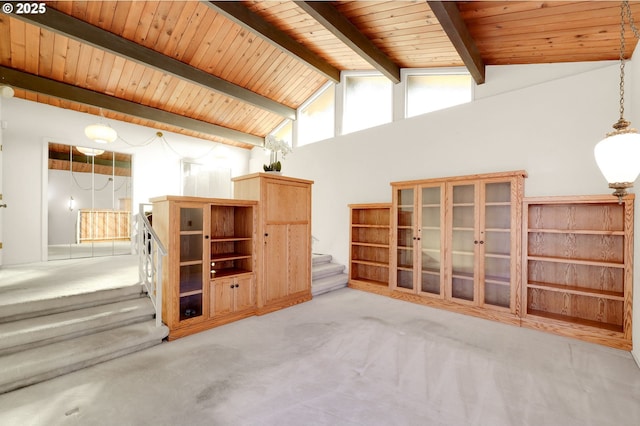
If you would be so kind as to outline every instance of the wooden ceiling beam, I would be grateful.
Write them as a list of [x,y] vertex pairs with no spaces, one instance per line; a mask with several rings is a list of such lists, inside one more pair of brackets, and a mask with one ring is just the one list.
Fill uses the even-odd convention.
[[239,2],[233,1],[205,1],[202,2],[218,13],[220,13],[237,24],[264,37],[270,43],[299,60],[336,83],[340,81],[340,70],[319,57],[318,55],[299,43],[287,34],[266,21],[262,17],[248,9]]
[[140,64],[219,93],[290,119],[296,120],[296,110],[292,108],[184,63],[109,32],[51,8],[47,8],[46,14],[14,14],[10,16],[74,39],[78,41],[109,52]]
[[206,122],[158,109],[68,84],[23,72],[10,68],[0,66],[0,83],[6,84],[26,90],[51,96],[132,116],[162,123],[256,146],[264,146],[264,138]]
[[427,3],[463,61],[466,67],[477,84],[483,84],[485,81],[485,65],[477,47],[466,26],[454,1],[435,1],[427,0]]
[[363,58],[371,65],[396,84],[400,82],[400,67],[395,63],[373,43],[354,25],[329,2],[323,1],[300,1],[296,4],[322,25],[342,42]]

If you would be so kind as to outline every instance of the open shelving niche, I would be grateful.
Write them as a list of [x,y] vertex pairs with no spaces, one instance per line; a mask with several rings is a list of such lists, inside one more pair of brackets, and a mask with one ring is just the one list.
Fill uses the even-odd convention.
[[524,305],[523,325],[628,350],[631,346],[633,230],[633,210],[634,194],[625,196],[621,203],[611,195],[596,196],[552,197],[526,198],[524,202],[524,213],[523,228],[525,237],[523,245],[525,260],[523,265]]
[[253,253],[253,207],[211,205],[210,279],[253,272],[254,268]]
[[390,218],[391,203],[374,203],[370,204],[349,204],[351,223],[351,245],[349,274],[351,287],[363,286],[372,289],[378,288],[383,289],[388,289],[389,281]]

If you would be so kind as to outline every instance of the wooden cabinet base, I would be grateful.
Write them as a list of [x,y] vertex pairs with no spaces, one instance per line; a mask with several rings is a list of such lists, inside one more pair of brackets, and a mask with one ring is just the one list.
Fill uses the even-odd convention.
[[256,315],[255,309],[251,309],[242,312],[238,312],[231,314],[224,315],[219,318],[214,318],[204,321],[197,322],[192,324],[186,324],[179,328],[172,329],[169,334],[168,339],[170,341],[196,333],[233,322]]
[[262,315],[277,311],[291,306],[309,301],[313,298],[310,290],[307,291],[300,292],[281,298],[270,303],[264,306],[258,308],[256,312],[257,315]]
[[517,326],[538,330],[623,350],[632,350],[632,342],[621,332],[612,329],[608,330],[595,327],[587,323],[583,324],[572,323],[569,327],[565,321],[549,318],[529,316],[522,319],[516,315],[506,312],[471,306],[465,306],[457,303],[435,298],[420,296],[392,290],[387,287],[369,283],[356,281],[350,281],[349,287],[355,289],[425,306],[441,309]]
[[490,309],[474,306],[468,306],[442,299],[416,295],[400,291],[394,291],[386,287],[365,282],[351,281],[349,287],[355,289],[393,298],[399,300],[421,305],[454,312],[504,323],[519,326],[520,324],[520,318],[505,309],[504,311]]
[[569,327],[565,321],[555,320],[548,318],[533,319],[531,316],[521,319],[521,326],[542,331],[548,332],[562,336],[569,337],[618,349],[630,351],[632,348],[632,343],[629,339],[625,338],[623,333],[610,330],[599,329],[588,325],[582,325],[573,323]]

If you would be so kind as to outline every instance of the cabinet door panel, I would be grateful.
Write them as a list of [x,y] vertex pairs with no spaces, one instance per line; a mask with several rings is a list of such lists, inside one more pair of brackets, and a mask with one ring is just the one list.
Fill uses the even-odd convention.
[[248,276],[246,277],[241,277],[236,280],[237,284],[235,290],[235,310],[238,311],[251,308],[255,306],[255,282],[253,276]]
[[305,224],[288,225],[289,273],[289,279],[288,288],[289,294],[292,294],[310,289],[310,279],[309,272],[311,254],[309,244],[309,226]]
[[234,283],[233,279],[219,279],[211,282],[210,301],[210,317],[218,316],[227,314],[233,312],[233,303]]
[[289,262],[287,256],[288,252],[287,235],[287,225],[267,225],[264,249],[264,289],[265,301],[269,302],[287,295]]
[[420,257],[418,260],[420,264],[420,275],[418,285],[419,292],[440,296],[443,294],[442,287],[443,254],[442,250],[443,242],[443,216],[444,212],[443,197],[443,185],[429,186],[420,188],[420,196],[419,200],[420,210],[420,227],[418,231],[420,253]]
[[305,186],[287,185],[279,183],[268,182],[266,185],[266,196],[263,201],[265,204],[265,217],[268,222],[293,222],[308,221],[310,216],[309,204],[307,201],[309,197],[309,188]]
[[450,230],[451,246],[451,289],[450,294],[452,298],[473,302],[477,302],[477,256],[480,243],[478,236],[478,218],[477,201],[478,195],[476,183],[452,185],[450,189],[450,195],[452,203]]

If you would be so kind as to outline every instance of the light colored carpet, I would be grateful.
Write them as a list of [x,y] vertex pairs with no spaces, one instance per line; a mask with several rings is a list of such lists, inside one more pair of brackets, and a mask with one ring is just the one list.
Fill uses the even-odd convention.
[[347,288],[313,298],[310,302],[260,317],[254,317],[161,345],[90,368],[0,396],[0,425],[422,425],[638,425],[640,417],[640,370],[629,353],[561,337],[433,309]]

